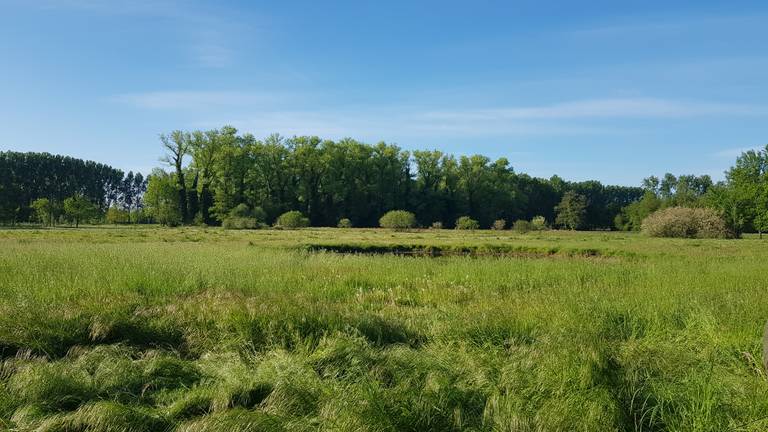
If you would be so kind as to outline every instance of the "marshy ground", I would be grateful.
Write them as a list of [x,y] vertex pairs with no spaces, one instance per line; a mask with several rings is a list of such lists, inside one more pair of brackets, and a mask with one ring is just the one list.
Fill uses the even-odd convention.
[[128,228],[0,230],[0,429],[54,431],[446,431],[762,431],[768,428],[768,382],[761,366],[761,335],[768,312],[768,240],[665,240],[624,233],[513,232],[432,230],[399,233],[381,230],[332,229],[229,231],[213,228]]

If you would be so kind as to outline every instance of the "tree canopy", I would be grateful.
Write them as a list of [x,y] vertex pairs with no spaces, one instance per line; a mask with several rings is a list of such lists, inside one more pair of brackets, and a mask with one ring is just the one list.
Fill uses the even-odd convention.
[[[435,150],[409,152],[395,145],[382,142],[371,145],[347,138],[337,141],[325,140],[315,136],[284,137],[274,134],[260,141],[250,134],[239,134],[233,127],[188,133],[179,131],[161,137],[162,144],[169,152],[168,160],[176,183],[178,199],[167,197],[167,201],[175,201],[182,219],[188,222],[196,220],[209,224],[224,222],[233,208],[243,204],[264,210],[266,223],[274,223],[279,215],[294,210],[305,214],[312,226],[337,226],[340,219],[347,219],[356,227],[376,227],[380,217],[389,210],[402,209],[415,213],[417,225],[428,226],[438,222],[451,228],[461,215],[477,220],[481,228],[488,228],[497,220],[529,219],[540,215],[554,222],[554,208],[568,190],[573,190],[587,197],[590,204],[584,223],[584,228],[610,228],[621,208],[639,199],[644,191],[639,187],[605,186],[596,181],[573,183],[558,178],[540,179],[515,172],[507,159],[492,160],[482,155],[455,156]],[[180,149],[186,149],[192,160],[179,171]]]
[[123,171],[95,162],[44,153],[0,152],[0,223],[35,222],[53,225],[67,218],[79,224],[82,219],[65,210],[64,200],[82,198],[94,206],[94,212],[113,223],[152,222],[170,225],[197,224],[257,227],[275,224],[280,215],[294,211],[304,215],[311,226],[335,226],[378,227],[380,217],[393,209],[413,213],[415,226],[453,227],[463,215],[475,221],[480,228],[499,227],[499,221],[537,221],[540,226],[555,225],[575,229],[613,229],[639,230],[643,220],[655,211],[671,207],[711,207],[717,210],[732,231],[768,231],[768,149],[744,152],[726,174],[726,180],[715,184],[709,176],[667,174],[645,178],[639,187],[604,185],[597,181],[569,182],[555,175],[547,180],[516,172],[507,158],[491,159],[482,155],[455,156],[436,150],[408,150],[383,142],[368,144],[349,138],[334,141],[312,136],[285,137],[275,134],[262,140],[229,126],[206,131],[175,131],[159,137],[169,171],[157,168],[149,175]]

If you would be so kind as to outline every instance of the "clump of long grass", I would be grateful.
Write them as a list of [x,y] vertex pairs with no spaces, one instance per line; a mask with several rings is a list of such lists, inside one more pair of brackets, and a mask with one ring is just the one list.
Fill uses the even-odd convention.
[[265,412],[249,410],[238,408],[224,412],[215,414],[183,423],[176,430],[179,432],[215,432],[222,431],[241,432],[262,431],[266,432],[277,431],[285,431],[285,420]]
[[[757,239],[740,241],[652,239],[631,234],[543,232],[521,236],[511,232],[386,232],[374,230],[232,231],[187,229],[118,231],[121,237],[87,231],[0,234],[0,268],[0,300],[0,430],[408,430],[431,431],[458,430],[765,430],[766,378],[760,367],[760,332],[768,307],[761,301],[765,281],[760,276],[768,256]],[[346,254],[298,251],[297,244],[369,245],[375,249],[418,244],[462,253],[455,256],[403,258],[389,254]],[[505,250],[512,254],[487,256],[486,252]]]
[[18,371],[9,379],[8,388],[19,402],[23,404],[35,404],[50,410],[73,410],[83,403],[93,398],[96,394],[91,384],[89,375],[80,369],[70,368],[68,364],[61,362],[50,363],[43,360],[28,363],[20,367]]
[[153,411],[139,406],[130,406],[108,401],[101,401],[86,405],[73,412],[65,414],[58,414],[51,416],[40,423],[36,430],[42,432],[75,431],[133,432],[150,432],[170,430],[172,424],[165,418]]

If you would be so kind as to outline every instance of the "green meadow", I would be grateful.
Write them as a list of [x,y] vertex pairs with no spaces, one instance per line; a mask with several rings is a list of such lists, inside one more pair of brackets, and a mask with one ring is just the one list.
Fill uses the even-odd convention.
[[630,233],[545,231],[539,232],[427,230],[398,232],[376,229],[323,229],[228,231],[217,228],[92,228],[72,229],[11,229],[0,231],[0,430],[39,431],[762,431],[768,429],[768,381],[762,367],[762,330],[768,315],[768,241],[749,236],[738,240],[653,239]]

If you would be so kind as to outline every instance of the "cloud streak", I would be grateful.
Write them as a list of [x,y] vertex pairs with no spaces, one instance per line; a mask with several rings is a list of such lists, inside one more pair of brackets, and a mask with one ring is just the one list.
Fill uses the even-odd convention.
[[193,56],[199,65],[210,68],[224,68],[229,66],[233,63],[234,53],[231,49],[224,45],[213,40],[208,40],[202,42],[195,46],[193,46]]
[[756,15],[726,15],[722,16],[706,15],[679,17],[675,19],[656,19],[641,21],[628,21],[623,24],[598,26],[567,32],[571,35],[603,38],[608,37],[615,37],[627,34],[641,35],[658,34],[666,34],[684,32],[704,31],[712,29],[720,29],[724,26],[762,26],[766,17],[763,13]]
[[396,105],[373,105],[356,107],[297,109],[291,107],[313,105],[307,95],[268,92],[205,91],[167,91],[118,95],[115,100],[138,108],[170,112],[183,111],[198,118],[192,122],[201,127],[214,127],[229,123],[255,133],[266,133],[277,131],[287,134],[317,134],[331,137],[354,136],[412,136],[416,137],[465,136],[522,136],[533,135],[548,136],[628,133],[632,131],[608,122],[617,119],[653,119],[668,120],[733,116],[768,116],[768,108],[756,105],[730,104],[645,98],[588,99],[536,106],[516,106],[475,109],[441,109]]
[[576,135],[613,133],[619,131],[613,128],[548,123],[512,122],[496,122],[481,124],[471,121],[448,121],[429,119],[419,113],[398,113],[380,110],[375,112],[347,111],[321,112],[305,111],[280,111],[251,114],[238,118],[225,120],[200,122],[195,125],[203,128],[216,127],[228,123],[258,135],[265,135],[276,131],[288,135],[301,135],[310,134],[323,136],[329,138],[356,137],[376,139],[383,137],[468,137],[489,136]]
[[425,115],[429,118],[448,120],[467,120],[484,121],[526,119],[587,119],[616,118],[676,118],[720,115],[735,116],[768,116],[768,107],[751,105],[690,102],[648,98],[618,98],[616,99],[598,99],[574,101],[541,106],[521,107],[506,107],[489,109],[429,112]]
[[228,110],[259,109],[264,108],[279,101],[293,100],[293,95],[282,93],[258,92],[220,91],[155,91],[157,92],[129,93],[114,96],[112,100],[142,109],[182,111],[203,111],[208,112],[218,110]]
[[235,17],[222,15],[220,7],[207,11],[202,10],[200,6],[191,1],[177,0],[140,0],[121,2],[109,0],[38,0],[28,4],[41,10],[74,11],[106,16],[137,16],[159,18],[174,24],[170,28],[187,38],[185,50],[189,53],[189,59],[198,66],[208,68],[224,68],[232,65],[235,60],[235,51],[232,47],[233,33],[242,34],[243,27]]
[[764,150],[766,147],[756,146],[751,147],[745,147],[724,149],[711,154],[712,157],[718,159],[727,159],[731,160],[735,159],[740,156],[744,153],[750,151],[755,151]]

